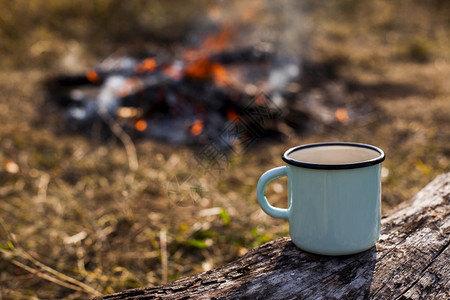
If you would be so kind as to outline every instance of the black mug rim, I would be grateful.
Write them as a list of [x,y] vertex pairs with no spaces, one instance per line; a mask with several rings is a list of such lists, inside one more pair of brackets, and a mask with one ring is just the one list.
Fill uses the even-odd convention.
[[[284,153],[282,157],[283,161],[289,164],[294,166],[307,168],[314,169],[337,170],[342,169],[348,169],[361,168],[376,165],[384,161],[385,159],[385,155],[383,151],[379,148],[371,145],[359,143],[345,142],[328,142],[324,143],[317,143],[302,145],[291,148]],[[321,147],[324,146],[347,146],[364,148],[373,150],[379,153],[380,155],[373,159],[358,162],[341,164],[325,164],[305,162],[294,159],[288,156],[296,151],[303,149],[317,147]]]

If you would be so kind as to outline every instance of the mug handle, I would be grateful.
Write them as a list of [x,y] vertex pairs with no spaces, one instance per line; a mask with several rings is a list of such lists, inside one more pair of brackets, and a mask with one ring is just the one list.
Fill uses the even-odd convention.
[[273,180],[287,175],[287,167],[285,166],[274,168],[265,172],[260,178],[257,184],[257,196],[258,202],[264,212],[273,217],[283,219],[288,219],[289,207],[288,209],[278,208],[271,205],[268,201],[265,195],[265,190],[268,183]]

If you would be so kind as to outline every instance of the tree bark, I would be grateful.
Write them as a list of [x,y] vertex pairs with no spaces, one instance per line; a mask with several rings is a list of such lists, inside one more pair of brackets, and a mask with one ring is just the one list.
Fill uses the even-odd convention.
[[377,245],[366,251],[355,255],[339,257],[330,257],[311,254],[296,248],[289,238],[283,238],[265,244],[250,251],[242,257],[228,264],[213,270],[185,278],[160,286],[128,290],[95,299],[188,299],[362,299],[450,299],[450,172],[439,176],[415,196],[390,215],[382,218],[382,232]]

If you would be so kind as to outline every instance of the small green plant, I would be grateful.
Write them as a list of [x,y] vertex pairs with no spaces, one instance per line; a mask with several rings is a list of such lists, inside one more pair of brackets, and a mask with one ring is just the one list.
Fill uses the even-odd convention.
[[195,248],[200,249],[205,249],[209,247],[213,244],[213,240],[212,239],[217,236],[217,233],[207,230],[203,230],[199,229],[193,233],[192,237],[185,242],[186,246]]
[[256,227],[251,229],[251,233],[254,239],[253,244],[252,242],[251,248],[253,248],[261,245],[271,240],[272,238],[270,235],[266,234],[260,234],[258,228],[257,229]]
[[220,217],[223,221],[226,226],[229,226],[231,221],[228,213],[225,209],[222,209],[219,214]]

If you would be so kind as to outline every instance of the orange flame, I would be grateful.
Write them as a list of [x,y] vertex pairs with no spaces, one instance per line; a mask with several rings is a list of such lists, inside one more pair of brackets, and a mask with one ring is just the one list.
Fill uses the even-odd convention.
[[344,124],[348,122],[349,120],[349,118],[347,110],[344,108],[340,108],[335,111],[335,119],[341,123]]
[[229,78],[227,70],[221,64],[210,61],[207,57],[204,57],[189,64],[188,64],[185,70],[185,73],[187,77],[195,79],[212,80],[219,86],[226,86],[229,82]]
[[229,78],[227,70],[221,65],[217,63],[216,63],[212,65],[212,71],[215,83],[220,86],[224,86],[230,83]]
[[202,58],[197,60],[190,63],[186,66],[185,73],[187,77],[198,79],[207,79],[211,77],[211,63],[206,56]]
[[201,120],[195,120],[191,128],[191,134],[195,136],[196,136],[200,135],[203,131],[204,126],[204,122]]
[[90,70],[88,70],[85,75],[88,80],[93,83],[96,83],[100,81],[100,77],[96,71],[92,69]]
[[147,122],[143,120],[138,120],[135,124],[136,131],[137,130],[141,132],[146,130],[147,128]]
[[152,58],[147,58],[139,64],[135,66],[135,69],[136,73],[140,73],[149,72],[153,71],[156,67],[157,66],[157,62]]
[[222,50],[228,43],[231,36],[235,32],[229,27],[227,27],[217,34],[209,35],[204,41],[200,49],[189,49],[184,52],[184,58],[187,63],[185,70],[185,74],[187,77],[195,79],[212,80],[218,85],[224,86],[229,83],[229,78],[228,73],[224,66],[216,62],[211,61],[209,58],[210,53]]
[[226,27],[221,31],[217,34],[215,34],[208,36],[205,40],[202,45],[202,49],[207,50],[210,52],[215,51],[219,51],[226,47],[231,37],[234,33],[233,29],[229,27]]

